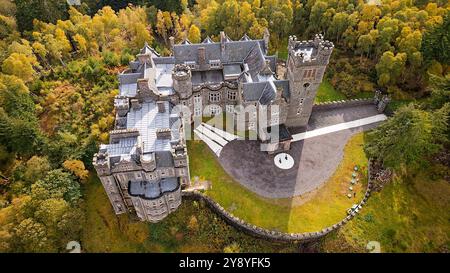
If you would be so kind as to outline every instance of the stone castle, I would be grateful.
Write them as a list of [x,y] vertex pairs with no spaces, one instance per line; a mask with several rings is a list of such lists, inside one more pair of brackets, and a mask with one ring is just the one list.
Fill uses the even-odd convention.
[[[276,73],[277,57],[268,55],[269,35],[267,29],[262,40],[252,40],[246,34],[238,41],[232,41],[224,32],[220,32],[220,42],[214,42],[208,37],[202,43],[193,44],[186,40],[180,44],[174,44],[171,37],[171,57],[162,57],[146,44],[126,71],[119,75],[119,93],[114,102],[116,113],[115,129],[110,132],[110,143],[101,145],[98,153],[94,155],[93,163],[116,214],[132,212],[142,221],[158,222],[177,209],[181,202],[181,190],[190,185],[189,164],[185,136],[185,124],[204,114],[217,115],[225,112],[233,116],[237,115],[237,106],[267,107],[269,113],[267,129],[280,125],[280,138],[275,141],[261,134],[260,139],[270,153],[289,149],[291,136],[287,128],[306,126],[310,117],[316,93],[323,77],[334,46],[320,35],[316,35],[313,40],[299,42],[295,36],[289,36],[286,80],[279,80]],[[257,113],[246,116],[245,124],[246,129],[256,131],[258,122]],[[187,117],[181,112],[173,111],[174,106],[182,106],[190,110],[191,115]]]

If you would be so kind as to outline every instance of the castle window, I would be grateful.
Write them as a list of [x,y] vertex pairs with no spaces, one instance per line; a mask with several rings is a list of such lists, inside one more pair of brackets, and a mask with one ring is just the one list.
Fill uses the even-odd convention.
[[271,117],[270,125],[275,125],[279,124],[279,113],[278,111],[276,112],[272,112]]
[[220,93],[218,92],[210,92],[209,94],[209,98],[210,102],[219,102],[220,100]]
[[236,91],[231,91],[230,89],[227,93],[228,100],[229,100],[233,101],[236,100]]
[[309,70],[304,70],[303,78],[315,78],[316,73],[316,69],[307,69]]
[[202,100],[201,94],[199,93],[198,93],[194,95],[194,104],[200,104]]
[[199,107],[195,108],[194,109],[194,116],[199,117],[197,116],[202,116],[202,109]]
[[209,61],[210,65],[210,68],[220,68],[220,59],[216,59],[218,60],[211,60]]
[[216,115],[221,114],[222,110],[221,112],[221,107],[217,105],[211,105],[209,106],[210,114],[212,115]]
[[234,113],[234,105],[226,105],[226,112],[230,113]]
[[297,110],[297,115],[301,114],[301,113],[303,109],[304,98],[301,98],[299,101],[298,112]]

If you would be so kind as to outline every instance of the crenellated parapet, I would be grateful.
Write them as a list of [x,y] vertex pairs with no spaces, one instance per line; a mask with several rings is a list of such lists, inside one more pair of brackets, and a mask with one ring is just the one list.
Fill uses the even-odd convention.
[[173,86],[174,90],[179,94],[180,98],[186,98],[191,96],[192,94],[192,76],[190,67],[184,64],[178,64],[176,65],[175,65],[172,72]]
[[300,67],[300,66],[315,65],[324,65],[328,64],[328,62],[334,48],[334,44],[330,41],[324,39],[322,34],[316,34],[313,40],[308,40],[298,41],[295,35],[289,37],[288,44],[288,51],[291,58],[295,66]]
[[95,153],[93,159],[93,165],[97,172],[99,176],[106,176],[111,174],[110,162],[109,161],[108,154],[106,150],[105,145],[101,145],[98,153]]
[[155,154],[153,153],[149,153],[145,154],[141,154],[140,157],[140,162],[143,170],[147,172],[153,172],[156,168]]
[[126,129],[118,129],[110,131],[110,142],[113,143],[118,140],[122,138],[137,137],[139,136],[139,130],[136,128],[128,128]]
[[130,106],[129,100],[127,97],[118,95],[120,96],[116,96],[114,100],[114,106],[119,117],[124,117],[128,113]]

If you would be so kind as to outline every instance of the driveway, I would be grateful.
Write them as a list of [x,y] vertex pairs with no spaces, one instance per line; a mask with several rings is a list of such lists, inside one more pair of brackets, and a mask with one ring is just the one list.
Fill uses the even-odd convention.
[[[322,186],[334,172],[343,158],[343,149],[351,136],[359,132],[373,128],[379,123],[371,124],[318,136],[291,143],[291,150],[287,152],[294,158],[295,164],[290,170],[283,170],[276,167],[273,161],[274,155],[269,155],[265,152],[260,151],[260,142],[254,141],[235,140],[230,142],[222,149],[219,160],[224,169],[238,182],[250,190],[264,197],[271,198],[289,198],[309,192]],[[329,110],[313,111],[309,125],[305,128],[290,128],[292,134],[308,131],[328,126],[373,116],[378,114],[374,105],[365,105]]]

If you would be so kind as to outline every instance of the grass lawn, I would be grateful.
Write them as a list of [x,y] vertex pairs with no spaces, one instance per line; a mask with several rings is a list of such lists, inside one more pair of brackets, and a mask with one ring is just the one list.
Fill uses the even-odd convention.
[[345,95],[341,93],[334,89],[334,88],[330,82],[324,79],[320,86],[319,87],[317,94],[315,98],[315,103],[317,103],[329,101],[338,101],[347,99]]
[[327,80],[325,78],[319,87],[317,94],[315,98],[315,103],[318,103],[330,101],[336,101],[352,99],[358,99],[371,98],[375,97],[373,92],[361,92],[357,94],[357,95],[350,98],[348,98],[342,93],[335,89],[331,83]]
[[434,167],[428,169],[411,179],[407,180],[397,180],[388,185],[380,193],[374,193],[359,215],[335,235],[325,240],[323,248],[328,251],[364,251],[365,247],[369,241],[380,241],[382,252],[438,252],[450,249],[450,226],[449,222],[450,200],[450,185],[447,181],[430,179]]
[[[84,252],[223,252],[226,247],[237,244],[239,252],[294,252],[299,249],[296,245],[289,243],[275,243],[251,237],[231,227],[209,210],[203,203],[184,200],[180,208],[161,222],[156,224],[144,223],[133,220],[127,214],[118,216],[115,215],[103,188],[97,176],[92,172],[89,181],[84,187],[86,215],[81,244]],[[193,220],[197,224],[190,224]]]
[[[224,207],[229,209],[233,214],[250,223],[267,228],[288,232],[307,232],[316,231],[336,223],[346,216],[346,210],[360,199],[365,188],[366,178],[365,174],[367,166],[367,160],[362,148],[363,140],[363,134],[358,134],[352,138],[346,146],[343,160],[325,186],[315,192],[301,198],[308,200],[288,199],[269,199],[263,198],[248,190],[233,180],[221,167],[214,155],[204,143],[199,141],[188,141],[188,148],[190,156],[190,168],[192,177],[197,176],[212,183],[212,189],[205,192]],[[362,183],[358,183],[355,187],[357,194],[356,199],[350,199],[346,197],[353,168],[355,164],[361,166],[363,175],[361,179]]]

